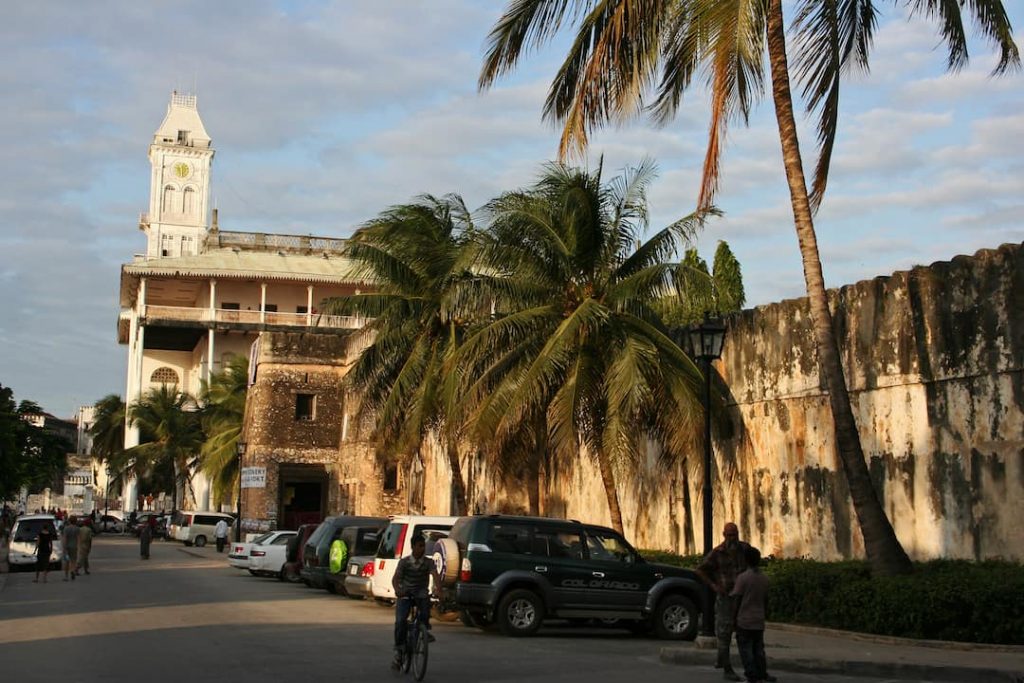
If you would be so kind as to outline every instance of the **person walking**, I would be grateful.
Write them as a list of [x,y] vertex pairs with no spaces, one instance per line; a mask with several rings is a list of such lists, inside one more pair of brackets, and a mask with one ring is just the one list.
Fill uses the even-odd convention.
[[47,582],[47,578],[50,566],[51,555],[53,548],[53,537],[49,525],[44,524],[37,537],[35,553],[37,557],[36,564],[36,575],[32,582],[39,582],[40,571],[43,575],[43,583]]
[[739,540],[738,527],[730,521],[724,526],[723,533],[724,541],[710,552],[696,571],[701,580],[715,592],[715,627],[718,649],[718,655],[715,667],[723,669],[723,679],[731,681],[740,681],[744,680],[732,668],[730,657],[730,646],[733,634],[736,609],[736,599],[731,595],[737,576],[747,569],[745,553],[750,546]]
[[91,517],[87,517],[79,528],[78,539],[78,550],[77,561],[78,569],[84,570],[85,574],[90,574],[89,557],[94,533],[92,527]]
[[224,519],[220,519],[217,523],[214,530],[216,545],[216,549],[218,553],[222,553],[227,542],[228,526]]
[[69,516],[61,532],[61,541],[63,553],[63,568],[64,574],[63,581],[74,580],[77,574],[77,560],[79,529],[74,516]]
[[150,559],[150,546],[153,535],[153,530],[151,524],[145,523],[142,528],[139,535],[140,541],[140,549],[141,559],[147,560]]
[[759,569],[761,554],[757,548],[748,547],[745,554],[747,569],[738,575],[730,595],[737,600],[735,623],[737,644],[743,664],[746,680],[750,683],[758,683],[776,681],[775,677],[768,675],[764,645],[764,637],[769,580]]

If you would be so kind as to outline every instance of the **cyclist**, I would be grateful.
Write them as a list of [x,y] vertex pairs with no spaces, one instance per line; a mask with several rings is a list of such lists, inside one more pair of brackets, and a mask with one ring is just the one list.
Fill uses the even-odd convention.
[[441,584],[441,578],[433,561],[425,556],[426,542],[422,534],[417,533],[411,540],[412,554],[401,559],[397,566],[392,582],[397,600],[394,635],[394,657],[393,668],[399,668],[401,664],[401,654],[406,642],[407,621],[413,600],[417,607],[419,620],[427,634],[428,643],[436,640],[430,632],[430,577],[434,578],[434,596],[437,597],[437,589]]

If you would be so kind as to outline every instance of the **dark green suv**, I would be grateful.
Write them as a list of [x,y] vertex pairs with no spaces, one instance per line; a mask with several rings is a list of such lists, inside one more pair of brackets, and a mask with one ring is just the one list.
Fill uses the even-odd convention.
[[460,518],[449,535],[458,546],[460,572],[455,584],[455,600],[465,622],[483,626],[495,622],[507,636],[533,635],[547,618],[622,620],[637,631],[652,629],[661,638],[682,640],[696,637],[700,612],[697,606],[706,604],[706,589],[692,570],[646,562],[619,534],[609,528],[556,519],[495,515]]

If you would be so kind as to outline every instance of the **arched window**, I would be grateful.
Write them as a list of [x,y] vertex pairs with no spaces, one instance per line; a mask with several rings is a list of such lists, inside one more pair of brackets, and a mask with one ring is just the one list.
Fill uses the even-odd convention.
[[172,384],[176,385],[180,382],[176,371],[169,367],[164,366],[157,369],[152,373],[150,380],[152,383],[165,384]]
[[162,209],[164,213],[170,213],[174,211],[175,188],[171,185],[167,185],[163,190]]
[[193,215],[195,211],[195,201],[196,193],[194,187],[185,187],[183,194],[183,213],[187,216]]

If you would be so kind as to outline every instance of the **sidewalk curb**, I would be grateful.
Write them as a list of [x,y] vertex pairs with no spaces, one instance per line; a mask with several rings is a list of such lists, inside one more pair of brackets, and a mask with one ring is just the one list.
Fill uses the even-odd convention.
[[899,637],[848,631],[799,624],[779,623],[770,622],[766,625],[768,630],[834,637],[873,643],[899,646],[922,647],[949,650],[1000,652],[1024,654],[1024,646],[1017,645],[917,639]]
[[[1013,672],[1005,669],[941,666],[856,660],[851,661],[769,656],[768,665],[771,671],[785,671],[797,673],[839,675],[866,677],[894,678],[916,680],[945,681],[960,683],[1024,683],[1024,672]],[[661,661],[669,664],[712,667],[717,653],[689,648],[663,647],[660,653]]]
[[201,554],[190,549],[185,547],[180,547],[176,549],[179,550],[178,551],[191,556],[202,559],[207,559],[207,556],[205,554]]

